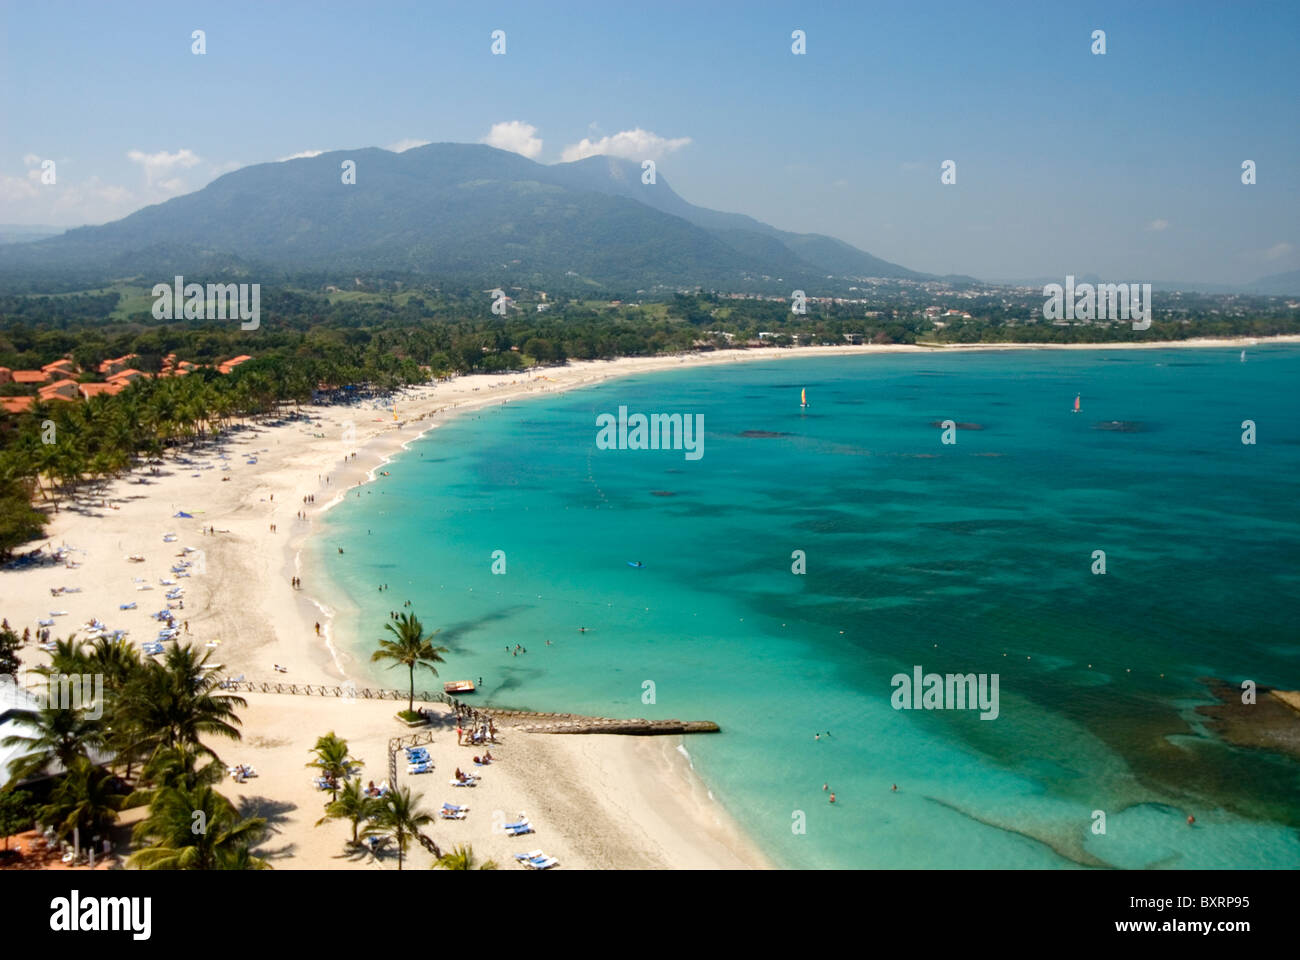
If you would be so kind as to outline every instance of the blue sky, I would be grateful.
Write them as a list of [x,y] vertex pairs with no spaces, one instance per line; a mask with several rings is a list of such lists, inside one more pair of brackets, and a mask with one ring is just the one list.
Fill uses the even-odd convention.
[[[1053,3],[408,3],[2,3],[0,12],[0,223],[96,224],[203,185],[229,169],[310,151],[442,141],[477,142],[493,138],[546,164],[594,150],[658,157],[660,175],[692,203],[754,216],[785,229],[828,233],[912,269],[998,279],[1096,273],[1116,281],[1240,282],[1300,267],[1300,76],[1295,49],[1300,3],[1057,4]],[[56,160],[57,184],[41,186],[39,163]],[[1092,30],[1106,30],[1107,55],[1090,53]],[[807,55],[792,55],[790,33],[807,31]],[[1258,184],[1241,185],[1241,162],[1256,161]],[[506,55],[489,52],[494,29],[506,30]],[[206,31],[207,55],[190,53],[194,29]],[[957,184],[940,184],[940,164],[957,164]]]

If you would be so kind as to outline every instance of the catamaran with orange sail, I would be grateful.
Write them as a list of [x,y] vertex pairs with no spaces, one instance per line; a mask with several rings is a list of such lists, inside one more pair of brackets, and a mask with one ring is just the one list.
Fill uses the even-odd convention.
[[801,388],[801,408],[807,408],[808,404],[806,397],[806,388]]

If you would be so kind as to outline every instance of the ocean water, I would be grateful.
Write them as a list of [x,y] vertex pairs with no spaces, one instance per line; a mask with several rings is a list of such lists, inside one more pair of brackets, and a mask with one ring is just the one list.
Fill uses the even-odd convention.
[[[311,560],[351,602],[337,632],[363,658],[405,599],[449,651],[438,681],[425,673],[416,686],[483,677],[480,699],[494,704],[605,715],[717,720],[724,732],[686,738],[686,750],[715,797],[778,864],[799,867],[1300,867],[1300,762],[1224,745],[1205,732],[1193,708],[1210,701],[1202,677],[1300,689],[1300,347],[1280,345],[1238,350],[1029,351],[795,359],[654,373],[467,414],[412,445],[378,480],[328,513]],[[623,405],[631,412],[704,415],[704,453],[596,449],[596,417]],[[895,710],[893,676],[923,672],[998,675],[997,719],[970,709]],[[374,682],[402,687],[405,671],[373,670]],[[949,445],[936,424],[949,418],[960,425]],[[1257,443],[1242,444],[1244,420],[1256,423]],[[505,574],[492,573],[494,551],[504,552]],[[802,550],[807,572],[791,570]]]

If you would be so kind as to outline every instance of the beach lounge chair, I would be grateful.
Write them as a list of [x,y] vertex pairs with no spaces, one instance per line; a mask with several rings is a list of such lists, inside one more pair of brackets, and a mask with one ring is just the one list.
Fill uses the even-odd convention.
[[514,856],[517,861],[521,862],[544,858],[545,856],[542,850],[538,849],[525,854],[515,854]]
[[464,781],[459,781],[454,778],[450,780],[450,785],[457,787],[473,787],[477,785],[477,781],[471,779],[467,779]]
[[410,764],[407,769],[408,774],[423,774],[433,772],[433,764],[429,762],[422,762]]
[[119,609],[122,610],[132,610],[137,608],[137,602],[131,602],[129,603],[124,603],[120,604]]
[[455,812],[466,812],[471,808],[464,806],[445,802],[441,807],[445,810],[449,810]]
[[445,804],[440,812],[440,816],[444,819],[455,820],[464,820],[468,812],[468,807],[458,807],[454,805]]
[[525,863],[533,869],[544,870],[560,865],[558,859],[548,856],[544,856],[539,858],[527,861]]
[[534,832],[530,824],[525,823],[517,825],[509,825],[504,828],[508,835],[514,837],[530,834]]

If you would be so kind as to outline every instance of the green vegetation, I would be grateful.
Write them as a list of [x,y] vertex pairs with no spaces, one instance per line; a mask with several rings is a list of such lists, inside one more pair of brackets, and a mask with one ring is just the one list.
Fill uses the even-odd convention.
[[477,862],[471,845],[456,845],[452,851],[444,854],[433,864],[434,868],[440,868],[450,870],[497,870],[498,866],[494,860],[488,860],[481,863]]
[[9,788],[0,790],[0,834],[4,839],[4,852],[9,850],[9,837],[32,827],[36,819],[37,806],[29,792]]
[[[316,758],[306,765],[317,769],[331,782],[336,784],[338,780],[347,778],[353,771],[362,767],[363,762],[350,756],[347,741],[337,736],[332,731],[318,739],[313,749]],[[331,790],[332,797],[337,800],[338,790],[337,785]]]
[[351,823],[352,831],[351,846],[358,846],[360,842],[358,833],[361,822],[369,820],[377,816],[381,803],[379,799],[367,796],[359,780],[348,780],[325,807],[325,815],[316,823],[316,827],[332,820],[346,820]]
[[417,840],[432,851],[435,857],[441,857],[441,852],[421,830],[434,821],[434,817],[418,808],[423,794],[412,795],[408,787],[389,791],[378,803],[373,820],[364,830],[365,835],[382,835],[391,837],[395,841],[398,852],[398,870],[401,870],[405,854],[412,840]]
[[392,666],[402,665],[408,668],[410,688],[406,717],[413,720],[414,671],[417,666],[426,668],[436,677],[438,673],[434,664],[445,662],[440,654],[449,652],[446,647],[434,646],[430,638],[440,631],[425,637],[423,626],[413,613],[402,613],[397,616],[396,620],[385,625],[385,629],[394,635],[395,639],[379,638],[380,647],[372,653],[372,662],[387,660],[393,661]]
[[[6,737],[3,746],[24,748],[12,765],[10,782],[0,794],[0,830],[7,834],[37,818],[53,827],[59,839],[67,839],[78,828],[84,838],[111,826],[125,807],[147,804],[149,814],[135,827],[134,838],[141,845],[127,865],[144,869],[264,869],[269,865],[250,853],[268,835],[264,819],[242,816],[230,801],[213,789],[224,777],[224,766],[201,738],[214,736],[239,740],[237,709],[246,705],[242,698],[221,692],[207,668],[207,657],[190,646],[173,646],[161,661],[144,661],[126,641],[101,639],[90,645],[68,639],[57,642],[48,667],[38,669],[38,673],[102,676],[103,696],[93,712],[84,709],[92,704],[51,705],[14,714],[27,730]],[[15,791],[18,783],[48,775],[55,776],[48,802],[36,810]],[[140,773],[131,784],[133,767]]]

